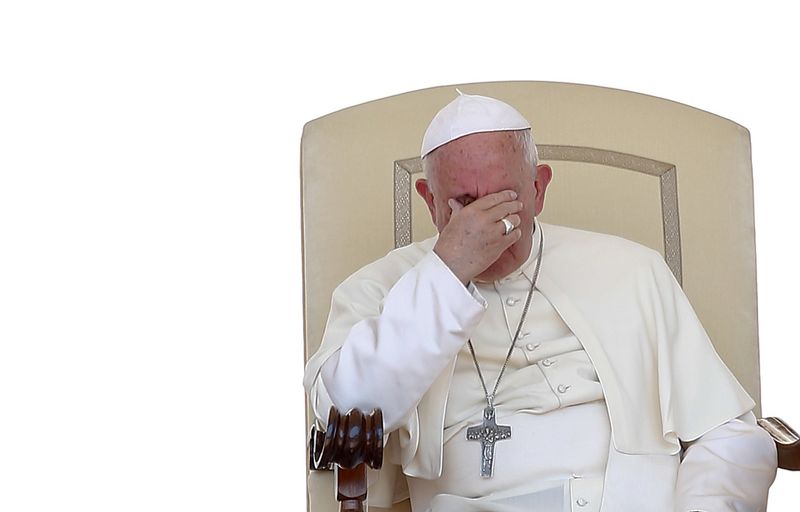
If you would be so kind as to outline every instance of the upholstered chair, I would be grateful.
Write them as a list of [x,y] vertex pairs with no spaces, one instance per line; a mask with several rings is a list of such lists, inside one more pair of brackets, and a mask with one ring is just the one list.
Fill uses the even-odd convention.
[[[540,159],[555,170],[540,221],[623,236],[659,251],[686,293],[723,360],[757,403],[755,414],[761,416],[756,291],[756,265],[750,137],[747,129],[732,121],[686,105],[643,94],[594,86],[549,82],[498,82],[457,85],[465,93],[492,96],[514,105],[532,124]],[[436,234],[423,201],[414,193],[414,183],[421,175],[419,153],[422,136],[433,115],[457,95],[454,85],[405,93],[351,107],[308,122],[303,132],[301,155],[305,344],[306,359],[315,352],[321,340],[333,289],[351,273],[395,248]],[[334,471],[312,470],[308,479],[308,509],[315,512],[337,511]],[[778,442],[780,465],[790,470],[800,467],[797,436],[778,419],[759,420]],[[312,444],[332,451],[333,440],[325,440],[325,425],[316,421],[310,403],[307,418],[309,430],[316,423],[318,431]],[[357,495],[364,490],[349,482],[353,472],[341,471],[339,481]],[[366,459],[377,466],[380,452],[373,435]],[[393,511],[410,510],[407,500],[394,505]]]

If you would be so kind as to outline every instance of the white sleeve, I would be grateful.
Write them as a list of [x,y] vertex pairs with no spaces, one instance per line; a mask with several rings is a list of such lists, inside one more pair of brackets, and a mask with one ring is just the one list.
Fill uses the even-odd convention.
[[685,451],[679,469],[676,490],[677,512],[697,511],[708,512],[762,512],[766,510],[769,487],[775,479],[777,467],[777,454],[774,442],[769,434],[758,426],[752,411],[713,429],[691,443]]
[[[385,297],[378,312],[374,305],[347,303],[349,297],[334,297],[331,314],[357,320],[350,329],[341,348],[330,356],[321,367],[320,375],[323,386],[317,400],[329,401],[342,411],[357,408],[367,411],[379,406],[383,411],[385,432],[389,433],[401,425],[431,385],[457,354],[481,319],[487,305],[474,286],[465,287],[435,253],[431,252],[398,280]],[[356,318],[371,308],[378,314]]]

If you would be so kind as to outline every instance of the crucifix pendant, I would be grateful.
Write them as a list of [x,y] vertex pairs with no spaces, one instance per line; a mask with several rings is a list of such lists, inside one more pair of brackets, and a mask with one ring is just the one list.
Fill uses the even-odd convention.
[[467,440],[477,440],[481,441],[481,476],[485,478],[492,478],[495,447],[495,442],[500,440],[509,439],[511,436],[511,426],[496,424],[494,407],[488,405],[483,412],[483,421],[481,425],[472,426],[467,429]]

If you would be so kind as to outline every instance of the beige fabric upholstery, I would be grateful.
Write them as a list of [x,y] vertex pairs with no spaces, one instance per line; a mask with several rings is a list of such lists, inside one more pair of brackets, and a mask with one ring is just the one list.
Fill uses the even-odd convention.
[[[508,82],[458,85],[462,92],[492,96],[512,104],[530,120],[542,161],[551,165],[554,173],[541,219],[545,222],[620,235],[660,251],[679,280],[723,359],[755,400],[760,403],[752,175],[749,132],[730,120],[675,102],[626,91],[582,85],[544,82]],[[416,91],[355,106],[309,122],[304,129],[301,154],[306,358],[313,354],[320,342],[333,288],[354,270],[412,239],[419,240],[435,233],[426,209],[413,190],[413,182],[420,177],[418,155],[422,135],[433,114],[456,96],[454,85]],[[335,510],[331,475],[314,475],[308,485],[313,512]]]

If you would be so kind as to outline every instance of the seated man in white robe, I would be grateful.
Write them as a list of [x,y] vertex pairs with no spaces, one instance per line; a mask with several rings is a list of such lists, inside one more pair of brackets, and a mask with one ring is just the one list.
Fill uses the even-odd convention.
[[371,482],[370,503],[383,507],[404,496],[394,494],[393,465],[405,473],[413,511],[448,511],[739,512],[764,510],[777,465],[774,441],[754,423],[754,403],[718,357],[681,289],[658,252],[622,238],[540,223],[535,217],[542,211],[552,168],[538,163],[529,122],[511,106],[491,98],[461,94],[435,116],[424,136],[422,150],[425,178],[416,183],[439,234],[435,237],[397,250],[356,272],[336,289],[321,348],[308,362],[305,384],[318,419],[325,422],[328,408],[383,408],[387,439],[385,468]]

